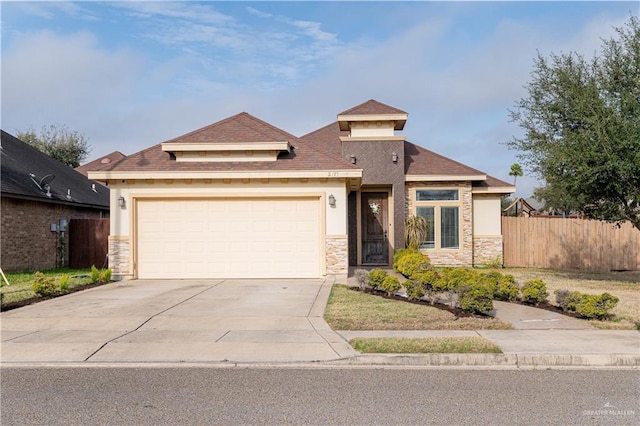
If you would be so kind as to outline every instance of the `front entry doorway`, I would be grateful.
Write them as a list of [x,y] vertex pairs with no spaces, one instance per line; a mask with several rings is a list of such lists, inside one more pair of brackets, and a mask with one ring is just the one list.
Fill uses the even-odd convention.
[[361,231],[362,265],[389,265],[389,255],[388,232],[389,227],[388,218],[388,192],[361,192]]

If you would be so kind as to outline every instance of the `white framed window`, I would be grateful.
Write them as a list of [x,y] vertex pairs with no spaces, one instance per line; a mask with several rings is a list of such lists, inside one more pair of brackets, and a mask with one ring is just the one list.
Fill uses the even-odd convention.
[[459,249],[461,237],[460,214],[461,205],[459,189],[428,189],[416,189],[414,197],[415,209],[415,215],[424,217],[427,223],[427,235],[421,247],[423,249]]

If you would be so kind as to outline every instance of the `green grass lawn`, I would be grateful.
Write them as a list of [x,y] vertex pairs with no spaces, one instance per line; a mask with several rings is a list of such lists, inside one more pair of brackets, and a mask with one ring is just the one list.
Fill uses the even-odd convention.
[[483,337],[478,336],[476,337],[442,337],[420,338],[354,338],[349,343],[358,351],[364,353],[502,353],[499,347]]
[[387,299],[367,293],[351,290],[346,285],[334,284],[325,311],[324,318],[331,327],[336,330],[467,330],[490,329],[512,329],[511,325],[489,317],[468,317],[458,318],[452,313],[430,306],[422,305]]
[[[31,298],[36,296],[32,289],[32,285],[34,277],[34,272],[20,272],[16,273],[5,273],[10,285],[8,286],[3,281],[3,285],[0,289],[0,293],[2,296],[2,306],[15,302]],[[69,274],[71,277],[69,281],[69,288],[73,288],[91,283],[90,274],[90,269],[71,269],[65,268],[42,271],[47,277],[53,277],[58,285],[63,274]]]

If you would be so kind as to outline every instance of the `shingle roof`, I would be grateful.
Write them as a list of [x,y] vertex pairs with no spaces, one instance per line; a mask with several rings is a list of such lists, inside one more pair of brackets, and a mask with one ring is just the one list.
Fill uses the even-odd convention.
[[409,142],[405,140],[405,174],[410,175],[456,175],[460,176],[469,175],[475,176],[482,175],[486,173],[473,168]]
[[126,156],[119,151],[115,151],[90,162],[75,168],[76,171],[86,176],[88,171],[94,171],[99,170],[104,167],[108,164],[114,163],[124,158]]
[[[1,185],[2,196],[23,198],[47,202],[70,204],[109,210],[109,190],[86,177],[82,174],[43,153],[5,132],[1,130]],[[49,182],[51,198],[47,196],[46,190],[41,190],[35,182],[41,182],[47,174],[55,177]],[[91,188],[95,186],[95,191]]]
[[[463,176],[467,175],[472,176],[484,175],[485,173],[407,141],[405,141],[405,174],[414,175]],[[311,145],[316,149],[332,155],[342,155],[342,145],[339,137],[348,136],[349,132],[340,130],[338,122],[334,122],[301,137],[303,141]],[[474,182],[474,186],[497,187],[511,186],[512,185],[488,175],[486,181]]]
[[384,104],[373,99],[371,99],[363,103],[347,110],[338,115],[356,115],[379,114],[407,114],[406,112],[391,106]]
[[161,143],[131,155],[112,165],[106,166],[99,171],[246,171],[303,170],[334,170],[359,169],[339,156],[331,156],[325,155],[309,144],[302,141],[295,136],[244,112],[167,141],[166,143],[239,142],[259,142],[286,141],[295,147],[290,153],[282,153],[276,161],[234,162],[178,162],[172,159],[170,154],[162,150]]

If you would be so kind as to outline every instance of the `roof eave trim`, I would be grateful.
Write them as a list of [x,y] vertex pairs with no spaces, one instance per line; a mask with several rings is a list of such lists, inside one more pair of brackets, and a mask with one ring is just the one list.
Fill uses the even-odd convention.
[[109,205],[94,204],[90,204],[77,202],[72,202],[55,198],[45,198],[26,195],[16,194],[12,193],[2,192],[2,198],[13,199],[17,199],[27,201],[39,202],[46,203],[64,205],[71,206],[81,208],[98,209],[107,211],[110,209]]
[[511,186],[502,186],[498,187],[476,188],[472,189],[472,194],[510,194],[515,192],[515,187]]
[[248,150],[259,151],[282,151],[291,152],[292,146],[288,141],[267,141],[263,142],[213,142],[191,143],[170,142],[162,143],[162,150],[166,152],[196,152],[211,151],[215,152],[226,151],[244,151]]
[[488,175],[484,174],[477,175],[405,175],[405,182],[418,182],[423,181],[427,182],[442,181],[486,181]]
[[147,172],[143,171],[123,171],[89,172],[91,179],[103,181],[111,180],[146,179],[240,179],[263,178],[362,178],[362,169],[352,169],[348,170],[285,170],[245,171],[151,171]]

